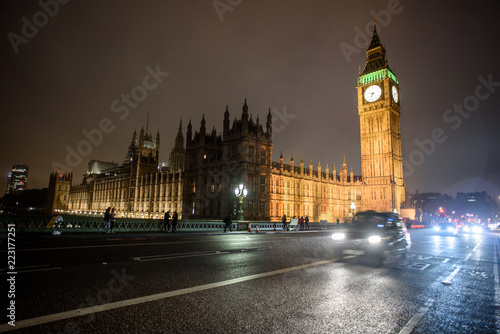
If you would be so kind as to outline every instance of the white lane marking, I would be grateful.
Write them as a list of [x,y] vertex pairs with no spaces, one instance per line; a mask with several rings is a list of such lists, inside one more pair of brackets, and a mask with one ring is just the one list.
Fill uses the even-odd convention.
[[154,261],[159,260],[174,259],[179,258],[194,257],[199,256],[218,255],[227,254],[230,252],[213,251],[209,251],[211,252],[203,252],[181,253],[175,254],[155,255],[151,256],[133,257],[132,259],[135,261]]
[[442,284],[446,285],[450,285],[452,284],[452,280],[458,273],[461,269],[463,267],[459,266],[445,279],[445,280],[441,282]]
[[246,240],[242,242],[232,242],[228,244],[235,245],[239,245],[253,243],[257,243],[261,244],[264,243],[268,243],[270,242],[260,241],[246,241]]
[[172,291],[161,293],[115,302],[58,313],[24,320],[16,321],[16,327],[5,324],[0,325],[0,332],[29,327],[85,315],[136,305],[182,295],[216,288],[267,277],[327,264],[338,261],[338,259],[330,259],[303,265],[268,272],[264,273],[251,275],[223,281]]
[[425,314],[427,313],[434,302],[434,299],[428,299],[424,305],[418,311],[409,321],[402,329],[399,333],[400,334],[409,334],[413,331],[414,327],[418,324]]
[[[76,246],[59,247],[45,248],[22,249],[16,249],[16,252],[37,251],[55,250],[72,249],[76,249],[97,248],[114,247],[137,246],[162,245],[167,244],[181,244],[192,243],[195,241],[189,241],[187,242],[169,242],[147,243],[132,243],[124,244],[102,245],[98,245]],[[211,242],[211,240],[204,241],[200,240],[199,242]],[[6,252],[6,250],[2,250],[1,252]]]
[[[61,267],[53,267],[51,268],[43,268],[39,269],[23,270],[17,270],[15,274],[19,274],[31,272],[44,271],[55,270],[59,270],[63,268]],[[0,275],[7,275],[12,274],[11,272],[8,272],[4,273],[0,273]]]
[[472,255],[472,252],[468,254],[467,255],[464,259],[464,262],[467,262]]
[[451,259],[447,258],[443,260],[442,263],[445,263],[449,261]]
[[431,259],[434,257],[432,256],[428,256],[418,255],[418,260],[424,260]]
[[[45,265],[40,265],[24,266],[17,266],[16,269],[33,268],[48,267],[51,265],[47,264],[43,264]],[[8,269],[3,268],[5,269],[0,269],[0,272],[6,271]]]

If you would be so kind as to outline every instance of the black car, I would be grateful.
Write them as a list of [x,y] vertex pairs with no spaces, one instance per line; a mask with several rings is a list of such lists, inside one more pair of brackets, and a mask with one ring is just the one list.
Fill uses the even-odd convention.
[[351,223],[347,223],[345,228],[336,230],[332,236],[336,247],[338,248],[341,258],[345,260],[360,256],[370,259],[377,266],[400,260],[405,256],[411,244],[410,236],[407,230],[402,217],[397,214],[390,212],[384,212],[367,211],[357,213]]

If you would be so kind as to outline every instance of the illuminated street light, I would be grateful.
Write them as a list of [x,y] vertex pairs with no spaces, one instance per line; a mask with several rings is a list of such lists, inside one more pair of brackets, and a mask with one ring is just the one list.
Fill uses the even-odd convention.
[[239,199],[239,203],[238,220],[242,221],[244,219],[243,216],[243,199],[247,196],[248,192],[248,191],[244,185],[243,184],[239,184],[239,185],[235,190],[235,194]]

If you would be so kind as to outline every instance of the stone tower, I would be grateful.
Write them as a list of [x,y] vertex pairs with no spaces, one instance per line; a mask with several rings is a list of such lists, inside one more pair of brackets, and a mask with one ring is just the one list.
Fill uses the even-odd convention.
[[146,132],[142,128],[138,138],[136,132],[134,132],[133,136],[124,165],[126,165],[130,168],[131,178],[138,178],[142,175],[153,173],[157,172],[159,160],[160,136],[158,132],[154,141],[153,140],[153,136]]
[[68,208],[69,200],[70,189],[72,181],[72,173],[67,173],[63,174],[59,172],[55,172],[50,175],[48,191],[47,214],[54,214],[67,213]]
[[358,112],[360,119],[360,127],[362,174],[364,184],[363,191],[363,209],[381,211],[398,211],[405,197],[405,187],[403,177],[400,119],[399,81],[388,65],[385,48],[381,43],[374,23],[373,36],[366,52],[366,63],[358,78]]
[[234,192],[236,186],[243,184],[247,187],[248,193],[243,205],[245,219],[268,219],[269,211],[270,174],[272,166],[272,116],[270,110],[267,115],[266,123],[262,125],[257,115],[255,122],[250,112],[245,98],[240,119],[235,118],[231,125],[229,107],[225,108],[222,133],[217,134],[214,126],[211,131],[207,130],[205,117],[202,118],[199,131],[193,131],[191,121],[187,127],[184,174],[184,205],[183,217],[194,218],[219,218],[237,212],[239,204]]
[[182,119],[181,119],[177,136],[176,135],[175,145],[171,152],[170,156],[169,161],[170,170],[174,172],[180,172],[184,171],[185,154],[184,141],[184,137],[182,131]]

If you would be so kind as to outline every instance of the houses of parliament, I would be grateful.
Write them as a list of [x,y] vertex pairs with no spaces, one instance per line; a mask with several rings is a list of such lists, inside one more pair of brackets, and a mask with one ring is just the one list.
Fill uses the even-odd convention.
[[244,220],[279,221],[284,213],[287,217],[308,215],[312,221],[326,220],[330,222],[347,219],[354,213],[351,204],[355,203],[355,210],[398,211],[405,198],[405,187],[403,177],[400,122],[399,81],[388,64],[385,50],[374,26],[372,39],[366,50],[366,62],[357,79],[358,114],[360,121],[362,175],[354,175],[352,169],[348,170],[345,159],[339,168],[318,164],[315,169],[312,163],[296,162],[293,157],[285,163],[283,156],[273,162],[273,119],[270,109],[265,120],[253,119],[245,99],[240,116],[232,121],[228,106],[223,114],[223,133],[218,133],[214,127],[208,132],[204,116],[197,131],[189,120],[185,139],[181,122],[167,167],[159,162],[160,133],[155,138],[145,130],[133,134],[125,160],[122,165],[93,161],[81,184],[72,185],[72,174],[53,173],[50,177],[49,192],[52,212],[102,212],[109,207],[116,207],[117,217],[161,218],[166,211],[178,211],[180,219],[221,219],[228,214],[235,215],[240,203],[233,190],[242,183],[249,193],[243,202]]

